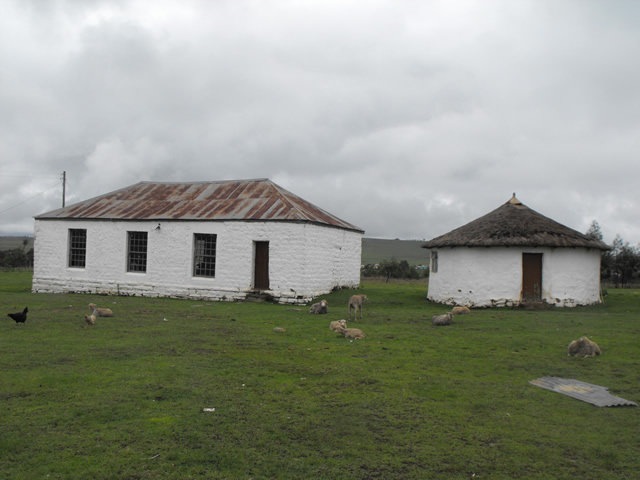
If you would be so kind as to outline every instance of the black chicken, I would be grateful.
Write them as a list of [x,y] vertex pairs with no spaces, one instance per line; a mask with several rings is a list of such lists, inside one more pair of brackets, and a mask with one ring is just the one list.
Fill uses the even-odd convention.
[[21,323],[25,323],[27,319],[28,307],[24,307],[26,308],[21,312],[15,313],[9,313],[8,316],[9,317],[15,320],[16,324]]

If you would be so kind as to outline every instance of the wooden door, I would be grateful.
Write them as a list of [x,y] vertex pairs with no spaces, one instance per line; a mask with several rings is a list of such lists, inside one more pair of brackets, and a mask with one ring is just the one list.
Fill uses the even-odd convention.
[[522,302],[542,302],[542,253],[523,253],[522,262],[522,269],[523,273],[522,282]]
[[260,290],[269,290],[269,242],[261,241],[256,241],[255,244],[254,278],[254,288]]

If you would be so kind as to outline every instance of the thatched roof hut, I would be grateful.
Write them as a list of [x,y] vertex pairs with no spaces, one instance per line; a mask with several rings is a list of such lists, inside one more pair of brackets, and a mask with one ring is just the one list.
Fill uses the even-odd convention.
[[520,202],[514,194],[510,200],[491,212],[450,232],[426,242],[423,246],[431,251],[431,270],[428,299],[445,303],[470,306],[515,305],[525,302],[546,302],[561,306],[570,306],[600,302],[600,253],[610,248],[605,244],[557,222],[539,213]]

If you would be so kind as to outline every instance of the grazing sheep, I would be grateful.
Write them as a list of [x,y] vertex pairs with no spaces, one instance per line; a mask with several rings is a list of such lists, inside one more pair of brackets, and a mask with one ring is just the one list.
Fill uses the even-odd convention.
[[330,330],[335,331],[339,328],[343,328],[345,329],[347,328],[347,324],[346,320],[342,319],[337,321],[332,321],[330,324]]
[[450,312],[447,313],[442,315],[433,316],[432,319],[432,324],[436,326],[449,325],[451,324],[453,314]]
[[354,328],[346,328],[339,326],[334,332],[341,334],[344,338],[353,339],[361,339],[365,338],[365,334],[360,329]]
[[470,309],[468,307],[464,306],[457,306],[452,309],[451,312],[454,315],[468,314],[470,313]]
[[95,325],[96,316],[97,315],[93,314],[89,316],[85,315],[85,320],[88,326],[92,326]]
[[351,311],[353,306],[354,312],[354,321],[357,320],[358,309],[362,320],[362,307],[363,303],[367,300],[367,296],[363,294],[359,295],[354,295],[350,297],[348,304],[348,309],[349,319],[351,319]]
[[313,314],[324,314],[328,313],[328,302],[324,299],[319,302],[312,305],[311,306],[309,312]]
[[90,303],[89,306],[89,310],[93,313],[91,314],[97,317],[112,317],[114,316],[113,311],[107,308],[98,308],[95,303]]
[[590,340],[585,336],[571,342],[568,347],[568,356],[589,357],[594,357],[601,354],[601,350],[596,343]]

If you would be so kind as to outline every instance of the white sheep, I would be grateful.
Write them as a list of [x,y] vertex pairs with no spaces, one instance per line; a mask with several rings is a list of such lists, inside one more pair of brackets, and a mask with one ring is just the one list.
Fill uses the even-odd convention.
[[342,319],[341,320],[333,321],[330,324],[330,330],[335,331],[339,328],[343,328],[345,329],[347,328],[347,324],[346,320]]
[[89,310],[93,313],[91,314],[97,317],[112,317],[114,316],[113,311],[107,308],[98,308],[95,303],[90,303],[89,306]]
[[452,315],[468,314],[470,313],[470,309],[468,307],[464,306],[455,306],[451,311]]
[[353,307],[354,313],[354,321],[357,320],[358,309],[362,320],[362,307],[364,303],[367,299],[367,295],[361,294],[359,295],[354,295],[350,297],[348,304],[348,312],[350,320],[351,318],[351,311]]
[[441,315],[433,316],[432,319],[432,324],[436,326],[446,325],[450,325],[452,320],[452,316],[453,316],[451,312]]
[[355,328],[350,328],[338,327],[334,332],[341,334],[344,338],[353,339],[360,339],[365,338],[365,334],[362,330]]
[[597,344],[589,339],[585,336],[571,342],[568,347],[568,356],[589,357],[594,357],[601,354],[601,350]]
[[324,314],[328,313],[328,304],[327,300],[324,299],[319,302],[312,305],[311,306],[309,312],[313,314]]

